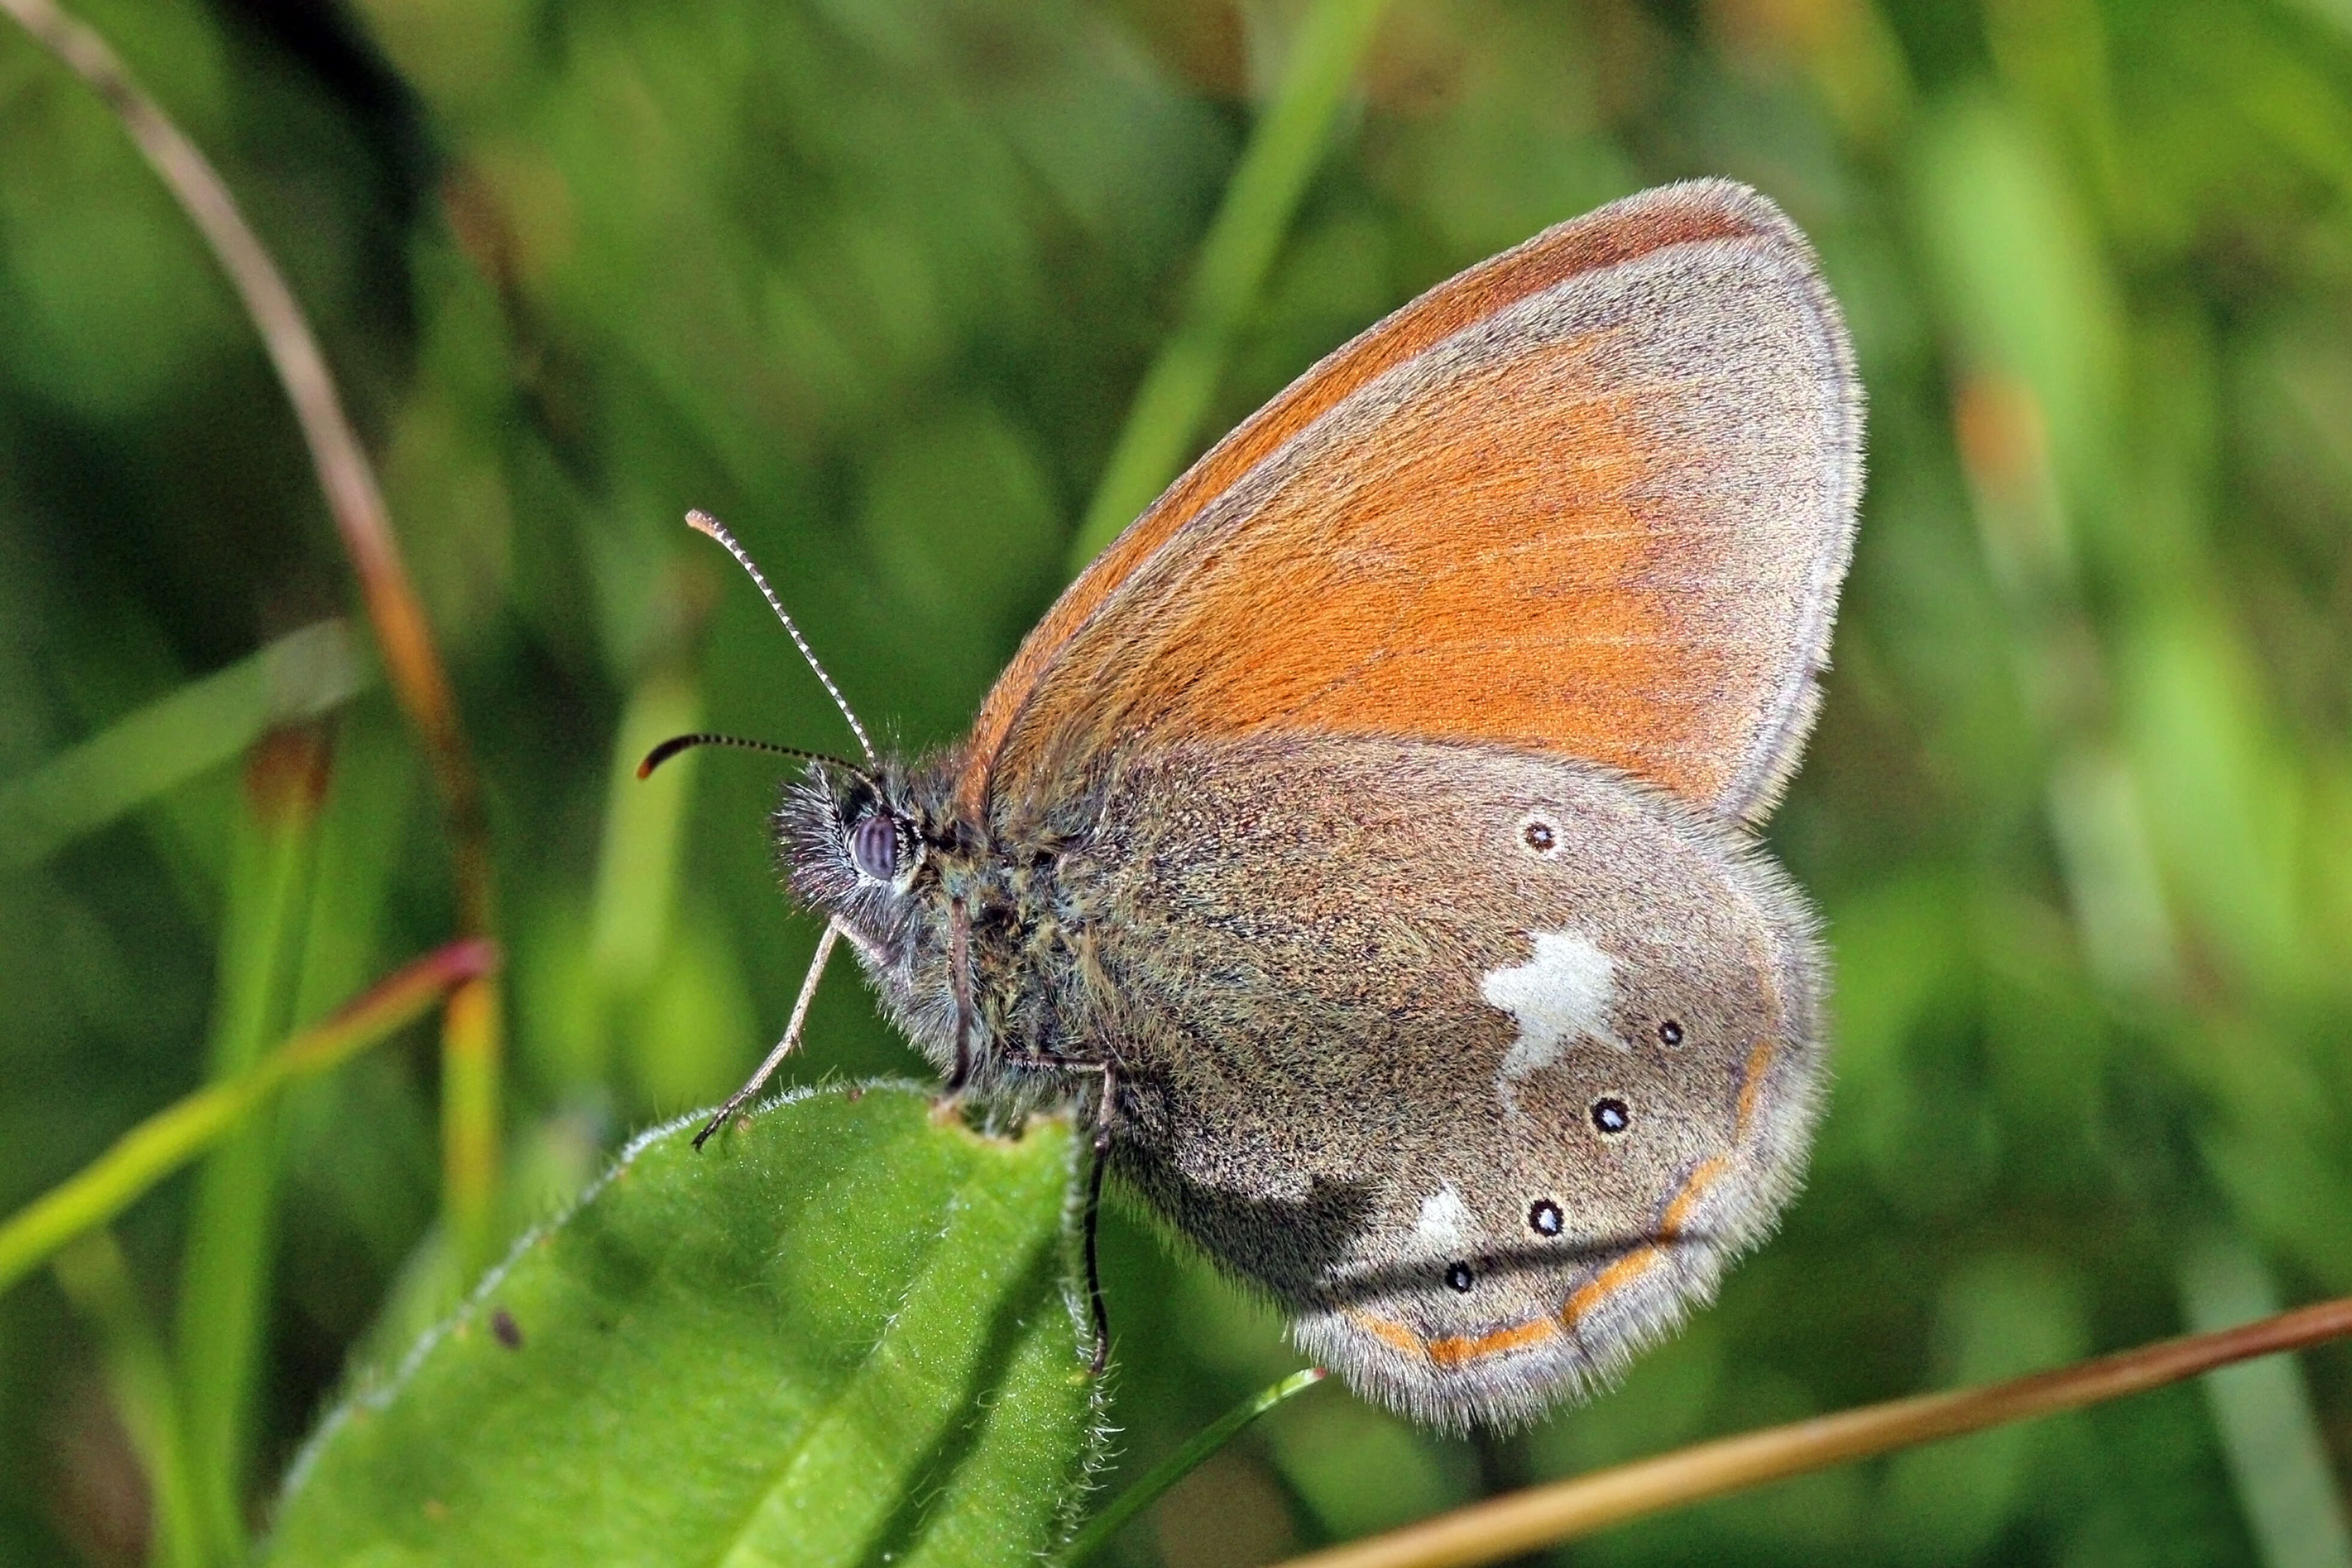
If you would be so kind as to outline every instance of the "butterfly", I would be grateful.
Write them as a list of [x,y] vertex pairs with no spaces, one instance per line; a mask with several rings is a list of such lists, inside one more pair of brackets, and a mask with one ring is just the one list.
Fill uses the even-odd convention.
[[[1512,1424],[1595,1387],[1711,1294],[1729,1260],[1761,1239],[1798,1186],[1822,1092],[1824,969],[1814,914],[1752,837],[1795,766],[1815,711],[1861,487],[1862,395],[1843,326],[1802,235],[1765,198],[1734,183],[1704,181],[1648,191],[1554,227],[1435,287],[1331,353],[1202,457],[1071,585],[1021,645],[960,745],[927,758],[881,756],[810,653],[860,741],[863,763],[813,758],[774,818],[791,893],[828,923],[782,1044],[703,1135],[745,1104],[797,1040],[826,956],[845,938],[890,1016],[961,1094],[1076,1095],[1097,1128],[1087,1231],[1108,1169],[1216,1264],[1280,1305],[1300,1348],[1377,1401],[1441,1427]],[[741,559],[788,627],[781,603],[722,527],[694,518]],[[1097,1365],[1108,1341],[1096,1289]]]

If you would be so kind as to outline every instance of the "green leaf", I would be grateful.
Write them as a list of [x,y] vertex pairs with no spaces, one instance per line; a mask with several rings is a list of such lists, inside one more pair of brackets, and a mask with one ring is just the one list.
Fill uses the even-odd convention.
[[449,1322],[425,1339],[388,1385],[361,1391],[330,1416],[289,1479],[269,1551],[273,1563],[582,1563],[781,1564],[1026,1563],[1063,1541],[1101,1432],[1068,1264],[1074,1143],[1066,1121],[1033,1119],[1018,1137],[988,1136],[935,1114],[931,1093],[907,1085],[811,1092],[772,1107],[695,1154],[692,1117],[642,1137],[570,1216],[527,1239]]

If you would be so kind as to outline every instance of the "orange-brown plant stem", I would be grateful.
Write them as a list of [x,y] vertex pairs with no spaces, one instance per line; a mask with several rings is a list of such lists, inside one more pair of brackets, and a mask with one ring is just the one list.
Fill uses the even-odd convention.
[[1720,1439],[1480,1503],[1382,1536],[1294,1559],[1286,1568],[1455,1568],[1497,1561],[1664,1510],[1889,1451],[2141,1393],[2240,1361],[2304,1347],[2352,1333],[2352,1296],[2313,1305],[2228,1330],[2180,1338],[1990,1386],[1906,1398]]
[[[337,386],[299,304],[215,170],[131,76],[100,36],[47,0],[0,0],[0,7],[78,75],[113,110],[150,164],[202,234],[241,298],[290,401],[340,537],[352,564],[396,699],[425,743],[448,821],[460,936],[487,937],[494,927],[489,847],[476,773],[455,709],[448,678],[405,567],[370,463],[342,408]],[[499,1010],[495,979],[487,974],[452,994],[444,1026],[445,1207],[463,1256],[475,1262],[487,1243],[498,1145]]]
[[447,995],[494,970],[499,956],[493,943],[476,939],[454,942],[401,968],[236,1076],[215,1081],[139,1124],[78,1174],[0,1222],[0,1292],[76,1238],[108,1223],[153,1186],[225,1138],[289,1082],[331,1070],[359,1051],[390,1035]]

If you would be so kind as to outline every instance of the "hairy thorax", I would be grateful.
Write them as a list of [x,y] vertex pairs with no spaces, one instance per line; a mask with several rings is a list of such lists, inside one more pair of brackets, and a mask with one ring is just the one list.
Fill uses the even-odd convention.
[[[891,1018],[945,1074],[979,1092],[1008,1091],[1029,1096],[1059,1092],[1121,1058],[1110,1027],[1117,1009],[1096,961],[1093,936],[1115,883],[1089,850],[1090,791],[1075,796],[1058,809],[984,823],[958,810],[951,796],[958,758],[950,752],[904,764],[887,758],[868,779],[820,769],[788,787],[774,821],[780,866],[796,900],[842,928]],[[884,812],[898,826],[899,872],[885,881],[860,870],[843,846],[860,821]]]

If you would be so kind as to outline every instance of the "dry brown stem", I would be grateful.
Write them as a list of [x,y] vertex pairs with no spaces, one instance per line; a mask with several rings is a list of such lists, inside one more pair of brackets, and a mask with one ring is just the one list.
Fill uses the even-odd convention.
[[1457,1568],[1496,1561],[1678,1506],[1908,1447],[2138,1394],[2240,1361],[2304,1347],[2352,1333],[2352,1296],[2298,1309],[2239,1327],[2173,1340],[1990,1386],[1910,1397],[1720,1439],[1483,1502],[1382,1536],[1294,1559],[1286,1568]]
[[[352,562],[395,697],[424,740],[448,823],[460,936],[487,937],[493,929],[490,852],[477,776],[457,715],[446,672],[409,577],[371,465],[344,411],[338,388],[299,304],[211,162],[134,78],[101,37],[47,0],[0,0],[3,9],[89,85],[112,109],[154,171],[198,228],[244,303],[291,403],[340,537]],[[496,1167],[499,1032],[495,978],[485,974],[453,993],[445,1020],[445,1196],[464,1251],[474,1252],[489,1220],[489,1183]]]

